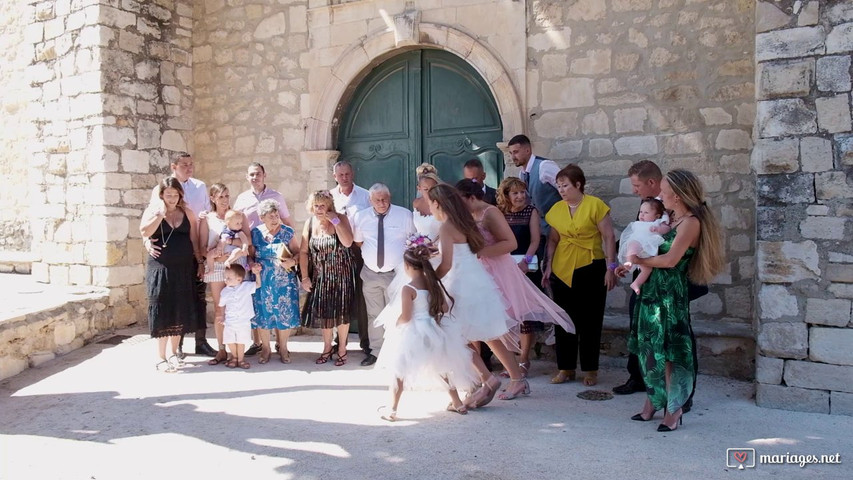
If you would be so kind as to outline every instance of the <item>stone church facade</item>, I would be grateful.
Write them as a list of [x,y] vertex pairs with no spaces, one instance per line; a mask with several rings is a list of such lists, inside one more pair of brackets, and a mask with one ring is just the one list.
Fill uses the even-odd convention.
[[[494,97],[505,140],[526,132],[539,155],[583,167],[590,192],[609,202],[617,229],[632,220],[638,206],[625,175],[631,163],[651,158],[665,170],[685,167],[699,174],[724,228],[728,267],[712,284],[710,294],[691,304],[704,372],[756,380],[760,406],[853,415],[853,326],[850,315],[853,296],[853,132],[851,128],[851,57],[853,53],[853,2],[805,0],[416,0],[14,0],[0,5],[0,44],[3,48],[0,172],[10,180],[0,194],[6,207],[0,214],[0,250],[32,252],[32,274],[42,282],[108,287],[113,327],[145,320],[144,255],[137,225],[154,183],[167,172],[170,152],[192,151],[198,179],[228,184],[233,195],[246,189],[245,166],[255,160],[267,166],[269,184],[283,193],[297,222],[307,219],[303,204],[309,191],[332,186],[330,166],[340,158],[339,129],[355,90],[373,69],[402,54],[422,49],[448,51],[475,69]],[[623,353],[628,291],[624,284],[609,294],[604,347],[608,353]],[[515,173],[507,157],[504,175]]]

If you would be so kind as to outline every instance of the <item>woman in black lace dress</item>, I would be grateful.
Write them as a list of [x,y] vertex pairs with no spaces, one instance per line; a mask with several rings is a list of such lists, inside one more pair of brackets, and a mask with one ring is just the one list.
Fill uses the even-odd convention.
[[[140,225],[140,231],[143,237],[155,237],[152,243],[160,248],[160,255],[156,258],[148,256],[146,275],[146,283],[149,303],[148,318],[151,337],[158,340],[159,361],[157,368],[171,373],[184,364],[176,355],[181,335],[193,330],[196,324],[195,291],[195,278],[201,275],[204,263],[197,244],[197,217],[184,203],[184,193],[179,180],[169,176],[158,184],[159,201],[151,205],[143,214]],[[167,361],[166,352],[167,342],[171,344],[172,355]],[[193,256],[197,259],[198,269],[194,265]]]

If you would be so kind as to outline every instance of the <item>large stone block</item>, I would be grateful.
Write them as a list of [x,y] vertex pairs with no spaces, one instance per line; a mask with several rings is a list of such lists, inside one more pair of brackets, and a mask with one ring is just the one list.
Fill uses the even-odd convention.
[[590,139],[589,142],[589,153],[590,157],[595,158],[605,157],[610,155],[613,153],[614,149],[612,142],[608,139]]
[[843,171],[834,171],[830,172],[816,173],[814,183],[816,191],[816,197],[821,200],[844,199],[848,199],[853,198],[853,179],[849,178]]
[[829,140],[818,137],[805,137],[800,140],[800,149],[801,167],[804,172],[823,172],[833,169],[833,159],[832,144]]
[[25,370],[28,366],[27,360],[18,357],[8,356],[0,357],[0,380],[2,380],[13,376]]
[[813,327],[809,330],[809,360],[837,365],[853,365],[853,333],[853,329]]
[[830,396],[829,392],[790,387],[791,386],[771,385],[763,384],[759,383],[756,387],[756,404],[761,407],[804,412],[822,413],[827,414],[830,412],[829,400]]
[[776,205],[781,206],[799,203],[809,204],[814,203],[815,197],[815,175],[809,174],[789,174],[787,175],[765,175],[759,176],[757,184],[758,202],[759,206],[765,206]]
[[786,287],[778,285],[762,285],[759,292],[759,304],[761,309],[760,316],[763,319],[778,319],[784,317],[796,317],[799,313],[797,297],[789,292]]
[[853,265],[847,264],[829,264],[827,267],[825,278],[833,282],[848,283],[853,283]]
[[54,329],[54,341],[55,345],[60,346],[69,344],[76,338],[76,328],[74,322],[63,322],[55,324]]
[[720,131],[715,142],[715,148],[719,150],[749,150],[753,146],[750,133],[744,130],[734,129],[726,129]]
[[779,30],[756,34],[755,55],[758,62],[783,58],[805,57],[825,53],[825,32],[822,26],[814,26],[812,27],[803,27]]
[[658,153],[657,137],[653,136],[632,136],[630,137],[622,137],[616,140],[614,144],[618,154],[627,156],[636,155],[653,155]]
[[772,3],[756,1],[755,28],[758,33],[774,30],[783,26],[787,26],[791,22],[791,17],[783,12]]
[[124,172],[148,173],[150,169],[150,157],[149,153],[145,151],[129,150],[123,150],[121,154],[121,164]]
[[560,109],[586,107],[593,106],[595,102],[594,80],[587,78],[569,78],[559,81],[542,81],[542,103],[550,108]]
[[577,134],[578,128],[578,116],[577,112],[546,112],[534,121],[534,127],[539,136],[553,139],[571,137]]
[[807,59],[793,61],[758,63],[758,99],[766,99],[782,97],[798,97],[808,95],[814,82],[815,70],[815,63],[813,59]]
[[711,107],[709,108],[700,108],[700,113],[706,125],[727,125],[731,123],[733,119],[732,115],[730,114],[724,109],[720,107]]
[[127,217],[113,216],[106,217],[100,216],[92,216],[90,220],[91,232],[92,241],[101,242],[123,241],[127,238],[129,231],[129,221]]
[[817,112],[818,126],[830,133],[849,132],[853,127],[851,124],[850,99],[848,94],[840,94],[832,97],[819,98],[815,100]]
[[779,100],[763,101],[759,102],[756,114],[758,137],[763,138],[810,134],[817,132],[817,114],[807,106],[802,99],[781,99]]
[[767,357],[762,355],[756,355],[756,381],[760,383],[772,385],[779,385],[782,380],[784,360],[776,358]]
[[600,135],[605,135],[610,134],[609,119],[606,113],[602,110],[599,110],[594,113],[584,116],[582,123],[582,130],[585,135],[597,134]]
[[787,360],[785,364],[784,379],[787,385],[797,387],[824,390],[830,390],[846,392],[853,392],[853,366],[832,365],[807,361]]
[[570,70],[572,74],[581,75],[599,75],[608,74],[611,69],[611,49],[596,49],[585,52],[584,57],[572,60]]
[[830,395],[831,415],[844,415],[853,416],[853,394],[842,392],[831,392]]
[[141,266],[113,266],[111,267],[93,267],[93,284],[106,287],[115,287],[141,284],[144,279],[144,268]]
[[583,147],[583,140],[569,140],[569,141],[558,139],[554,141],[554,142],[549,154],[550,158],[561,160],[573,160],[580,157]]
[[853,22],[834,26],[826,38],[826,53],[830,54],[835,53],[853,52]]
[[752,151],[751,158],[751,165],[757,174],[792,173],[798,171],[798,149],[797,140],[793,138],[785,138],[781,139],[761,139],[756,142]]
[[645,108],[639,107],[635,108],[619,109],[614,112],[614,118],[616,130],[619,133],[634,132],[643,132],[645,122],[648,118],[648,114]]
[[804,238],[816,239],[841,240],[845,238],[845,233],[846,218],[820,217],[811,216],[800,222],[800,230]]
[[846,92],[851,90],[851,76],[850,72],[851,62],[851,57],[847,55],[841,55],[837,56],[827,56],[818,59],[816,64],[817,70],[817,85],[819,90],[823,91],[842,92]]
[[808,279],[812,280],[820,278],[821,272],[819,265],[819,256],[815,242],[809,240],[802,242],[773,242],[761,241],[757,242],[757,266],[759,278],[762,282],[771,283],[790,283]]

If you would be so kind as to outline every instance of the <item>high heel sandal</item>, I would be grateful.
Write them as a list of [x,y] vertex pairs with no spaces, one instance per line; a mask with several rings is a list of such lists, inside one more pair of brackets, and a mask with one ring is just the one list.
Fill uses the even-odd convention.
[[642,412],[634,415],[631,418],[631,420],[645,422],[653,420],[655,412],[653,411],[650,417],[648,418],[644,418],[642,414]]
[[553,377],[550,381],[551,384],[560,384],[564,383],[568,381],[574,381],[576,378],[576,374],[575,370],[559,370],[558,374]]
[[315,361],[315,364],[324,364],[328,362],[332,356],[334,351],[334,350],[330,348],[330,350],[322,353]]
[[[175,373],[177,370],[167,359],[163,359],[154,366],[157,371],[162,371],[166,373]],[[161,366],[166,367],[161,370]]]
[[[471,409],[479,408],[484,406],[491,402],[500,387],[502,383],[498,377],[491,376],[482,386],[466,399],[465,404],[466,408]],[[490,384],[489,380],[495,380],[498,384]]]
[[176,354],[174,354],[168,358],[168,362],[174,366],[174,368],[182,368],[186,365],[183,359]]
[[339,354],[337,359],[334,364],[336,366],[342,366],[346,364],[347,362],[347,355],[346,351],[343,355]]
[[[510,385],[504,390],[506,391],[497,397],[501,400],[511,400],[515,398],[520,395],[528,396],[531,392],[528,381],[525,377],[520,379],[510,379]],[[514,384],[522,384],[521,388],[514,391],[511,390],[511,386]]]
[[679,414],[677,422],[675,423],[673,427],[670,427],[664,423],[659,424],[657,428],[657,432],[669,432],[677,430],[678,426],[682,425],[683,421],[683,411]]
[[597,380],[598,370],[592,371],[584,372],[583,385],[586,386],[593,386],[597,384]]

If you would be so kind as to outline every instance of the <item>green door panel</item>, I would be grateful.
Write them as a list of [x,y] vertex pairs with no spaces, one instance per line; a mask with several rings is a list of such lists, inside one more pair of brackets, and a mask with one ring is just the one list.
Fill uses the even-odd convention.
[[487,173],[486,183],[495,187],[503,174],[503,155],[495,145],[502,140],[502,127],[499,112],[486,82],[468,63],[453,54],[437,50],[418,50],[395,56],[372,70],[357,88],[343,116],[338,141],[341,158],[353,163],[356,183],[366,188],[377,182],[388,184],[393,203],[409,208],[416,193],[415,169],[422,161],[434,164],[443,180],[453,184],[462,177],[462,165],[474,156],[483,162]]

